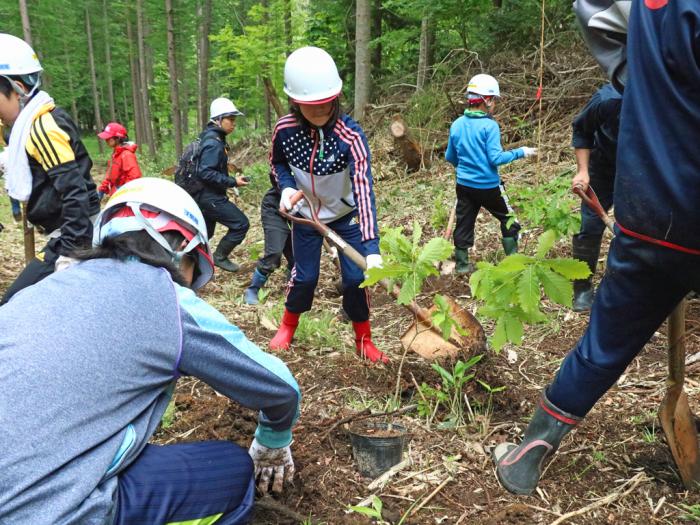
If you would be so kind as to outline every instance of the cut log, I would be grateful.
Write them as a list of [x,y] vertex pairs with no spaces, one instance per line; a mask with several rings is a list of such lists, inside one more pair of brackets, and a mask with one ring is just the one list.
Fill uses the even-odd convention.
[[278,119],[282,117],[285,113],[274,86],[271,81],[268,77],[262,77],[264,85],[265,91],[266,96],[273,107]]
[[424,160],[423,149],[419,143],[410,135],[407,125],[401,115],[395,115],[392,119],[390,127],[391,134],[394,138],[394,147],[396,152],[402,159],[406,165],[408,171],[411,172],[419,170],[423,164],[427,165],[427,161]]

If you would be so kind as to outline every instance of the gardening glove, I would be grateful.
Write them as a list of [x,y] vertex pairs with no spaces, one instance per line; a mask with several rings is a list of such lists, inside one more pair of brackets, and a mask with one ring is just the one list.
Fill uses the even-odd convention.
[[80,262],[79,260],[74,258],[61,255],[56,260],[54,268],[54,272],[58,272],[67,269],[72,266]]
[[[300,190],[292,188],[286,188],[281,191],[280,208],[284,211],[293,211],[293,206],[291,200]],[[296,208],[295,204],[294,208]]]
[[533,156],[537,154],[537,148],[529,147],[523,147],[521,148],[522,150],[525,158]]
[[295,470],[290,445],[282,448],[269,448],[261,444],[255,439],[254,439],[248,452],[253,460],[255,469],[255,477],[257,481],[257,487],[260,493],[267,495],[271,479],[272,481],[272,491],[276,493],[281,493],[285,482],[292,482]]
[[383,263],[382,256],[379,254],[370,254],[366,256],[366,262],[367,270],[374,268],[383,268]]

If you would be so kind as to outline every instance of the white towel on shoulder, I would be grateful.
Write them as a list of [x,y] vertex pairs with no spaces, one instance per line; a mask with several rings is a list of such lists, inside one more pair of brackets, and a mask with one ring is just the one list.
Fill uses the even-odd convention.
[[26,145],[35,116],[45,104],[53,103],[53,99],[45,91],[39,91],[24,107],[13,125],[8,146],[9,154],[6,169],[6,189],[11,197],[23,202],[29,199],[32,188],[32,178],[26,149]]

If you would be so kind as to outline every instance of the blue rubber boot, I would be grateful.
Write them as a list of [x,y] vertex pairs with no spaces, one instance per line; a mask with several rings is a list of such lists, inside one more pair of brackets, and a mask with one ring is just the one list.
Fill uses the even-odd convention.
[[259,303],[258,296],[258,292],[260,288],[264,286],[268,278],[256,269],[254,272],[251,282],[249,286],[245,291],[244,295],[246,304],[251,305],[256,305]]

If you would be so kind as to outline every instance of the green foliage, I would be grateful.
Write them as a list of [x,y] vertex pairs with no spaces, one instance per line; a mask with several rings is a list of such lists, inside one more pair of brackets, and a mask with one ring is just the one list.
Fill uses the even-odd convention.
[[686,512],[680,516],[681,518],[687,521],[700,522],[700,504],[687,505],[685,504],[680,504],[680,507]]
[[177,412],[177,408],[174,397],[172,397],[169,402],[163,415],[161,421],[161,427],[164,429],[171,427],[174,422],[175,417]]
[[571,172],[565,172],[550,180],[541,183],[536,186],[509,186],[509,194],[513,202],[514,207],[518,210],[518,219],[528,225],[540,227],[544,230],[551,230],[555,232],[557,237],[569,236],[579,231],[580,225],[580,216],[575,210],[581,203],[572,193],[570,187],[570,178]]
[[[300,317],[299,324],[295,333],[295,342],[316,349],[328,348],[336,350],[342,349],[345,345],[338,331],[339,322],[334,312],[327,310],[315,310]],[[279,325],[282,316],[283,308],[283,304],[278,304],[273,307],[272,316]],[[269,293],[265,287],[261,291],[266,290],[266,293],[261,296],[259,291],[259,297],[262,303]]]
[[572,280],[586,278],[591,272],[585,263],[571,259],[554,258],[550,259],[546,257],[556,241],[555,231],[549,230],[540,235],[536,254],[532,257],[519,253],[508,256],[496,265],[486,262],[477,263],[478,270],[469,278],[473,296],[485,302],[479,310],[480,314],[497,321],[491,343],[495,350],[499,351],[507,341],[518,345],[522,341],[524,324],[538,323],[547,320],[546,315],[539,309],[543,292],[552,302],[571,308],[573,292]]
[[432,323],[441,330],[442,336],[445,341],[449,340],[453,328],[462,336],[467,336],[467,331],[462,328],[452,315],[447,299],[443,296],[438,294],[434,297],[433,301],[436,308],[431,315]]
[[423,382],[420,388],[418,404],[417,408],[419,415],[428,419],[428,425],[432,421],[440,408],[444,408],[448,416],[439,424],[440,428],[456,428],[465,425],[464,412],[463,389],[464,385],[474,378],[474,373],[469,371],[482,359],[482,355],[472,357],[466,362],[458,360],[450,371],[435,362],[430,366],[439,374],[441,381],[440,388],[434,388]]
[[404,235],[401,227],[393,228],[386,228],[382,233],[380,244],[385,259],[384,268],[373,268],[367,271],[368,275],[361,287],[370,286],[385,278],[400,283],[399,304],[408,304],[419,294],[425,279],[431,275],[440,275],[434,264],[445,260],[451,256],[454,248],[450,242],[440,237],[431,239],[425,244],[421,246],[422,229],[418,222],[414,222],[412,235],[410,239]]
[[383,503],[381,499],[374,494],[372,497],[371,507],[367,506],[348,506],[349,510],[372,518],[376,520],[379,524],[383,524],[387,523],[382,518],[382,513]]

